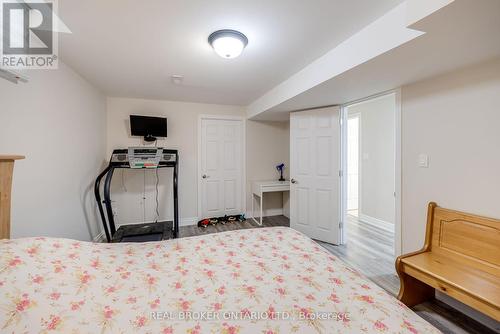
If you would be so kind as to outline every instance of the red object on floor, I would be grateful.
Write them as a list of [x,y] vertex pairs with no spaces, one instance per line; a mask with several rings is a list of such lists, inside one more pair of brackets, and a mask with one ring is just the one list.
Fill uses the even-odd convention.
[[199,227],[205,227],[205,228],[210,224],[210,220],[209,219],[205,219],[201,221],[198,224]]

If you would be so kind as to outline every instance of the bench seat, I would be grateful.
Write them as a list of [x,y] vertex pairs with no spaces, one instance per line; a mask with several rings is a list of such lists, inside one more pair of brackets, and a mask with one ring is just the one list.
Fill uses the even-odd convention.
[[440,208],[434,203],[430,203],[429,207],[426,240],[423,250],[398,257],[396,267],[401,283],[400,291],[398,298],[409,307],[434,298],[436,289],[480,311],[500,322],[500,268],[499,264],[500,250],[500,221]]
[[462,302],[469,304],[474,304],[481,303],[485,304],[498,312],[498,305],[500,305],[500,281],[499,277],[479,269],[473,268],[444,255],[433,254],[432,252],[425,252],[402,259],[403,268],[406,273]]

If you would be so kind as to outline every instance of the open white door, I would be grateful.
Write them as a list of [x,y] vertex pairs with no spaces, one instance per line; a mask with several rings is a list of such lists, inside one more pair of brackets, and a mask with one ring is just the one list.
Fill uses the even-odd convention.
[[201,218],[217,217],[227,215],[234,215],[243,213],[243,182],[244,144],[243,120],[229,119],[201,118],[200,157],[200,184],[199,201]]
[[290,202],[290,226],[314,239],[334,244],[340,244],[340,182],[339,178],[340,162],[340,108],[336,107],[325,108],[292,113],[290,126],[291,162],[290,171],[291,179]]

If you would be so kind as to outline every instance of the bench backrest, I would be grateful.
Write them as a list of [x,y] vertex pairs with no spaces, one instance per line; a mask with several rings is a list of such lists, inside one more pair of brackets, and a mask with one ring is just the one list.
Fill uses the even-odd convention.
[[479,216],[437,207],[436,203],[430,203],[429,206],[427,231],[426,240],[426,246],[430,251],[451,257],[453,259],[496,275],[500,275],[500,220],[482,217]]

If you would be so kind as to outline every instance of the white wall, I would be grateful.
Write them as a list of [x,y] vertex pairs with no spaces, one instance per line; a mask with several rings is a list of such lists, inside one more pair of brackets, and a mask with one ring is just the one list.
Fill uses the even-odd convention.
[[[500,58],[448,74],[403,87],[402,94],[402,240],[403,253],[420,249],[423,245],[425,234],[427,202],[434,201],[444,207],[500,219],[500,207],[498,203],[500,196],[500,157],[498,145],[500,141]],[[479,313],[446,296],[440,295],[439,297],[489,327],[498,329],[498,322]],[[429,168],[418,168],[417,163],[418,154],[429,154]]]
[[[168,117],[168,137],[158,141],[158,146],[179,150],[179,209],[181,224],[195,223],[198,218],[197,200],[198,174],[197,166],[198,152],[197,144],[198,119],[200,114],[221,115],[232,115],[245,116],[244,109],[238,106],[230,106],[169,101],[119,98],[108,98],[107,129],[107,153],[109,157],[113,149],[124,148],[131,146],[141,146],[143,142],[142,138],[130,136],[129,114],[133,114]],[[156,216],[155,186],[156,176],[154,170],[144,171],[118,170],[112,185],[115,214],[117,215],[116,222],[120,224],[126,224],[155,220]],[[171,169],[163,169],[158,171],[160,179],[159,188],[160,220],[171,219],[173,212]],[[144,197],[144,183],[146,187]]]
[[359,164],[360,204],[359,211],[360,217],[365,216],[393,224],[395,220],[395,200],[394,196],[395,186],[395,121],[396,103],[394,93],[354,105],[348,108],[349,115],[360,114],[360,159]]
[[16,85],[4,80],[0,80],[0,154],[10,153],[26,155],[26,159],[16,163],[14,174],[12,208],[12,237],[41,236],[65,237],[83,240],[90,240],[100,232],[100,221],[98,224],[92,188],[94,179],[103,164],[105,153],[105,97],[61,61],[59,70],[29,71],[29,83]]
[[[108,98],[107,127],[107,155],[109,156],[113,149],[143,145],[142,138],[130,137],[129,122],[129,114],[137,114],[168,117],[168,138],[158,141],[158,146],[179,150],[180,159],[179,174],[179,208],[181,224],[193,224],[198,219],[197,202],[199,177],[197,168],[198,150],[197,134],[199,114],[216,115],[232,115],[245,116],[245,107],[168,101],[121,98]],[[247,209],[250,210],[250,180],[275,178],[274,167],[277,162],[288,162],[288,128],[286,123],[273,123],[246,121],[247,147],[247,193],[246,197]],[[115,214],[117,223],[124,224],[156,220],[155,186],[156,182],[155,171],[142,171],[118,170],[112,185]],[[171,188],[171,170],[163,169],[158,171],[159,179],[159,202],[160,220],[171,219],[173,212]],[[271,195],[267,204],[267,214],[281,214],[282,198]]]
[[[500,111],[500,59],[403,87],[402,92],[402,223],[403,251],[407,252],[419,249],[423,246],[425,231],[427,202],[436,201],[440,206],[496,218],[500,218],[500,207],[498,203],[500,196],[500,157],[498,145],[500,141]],[[429,168],[418,168],[417,161],[419,154],[429,154]]]

